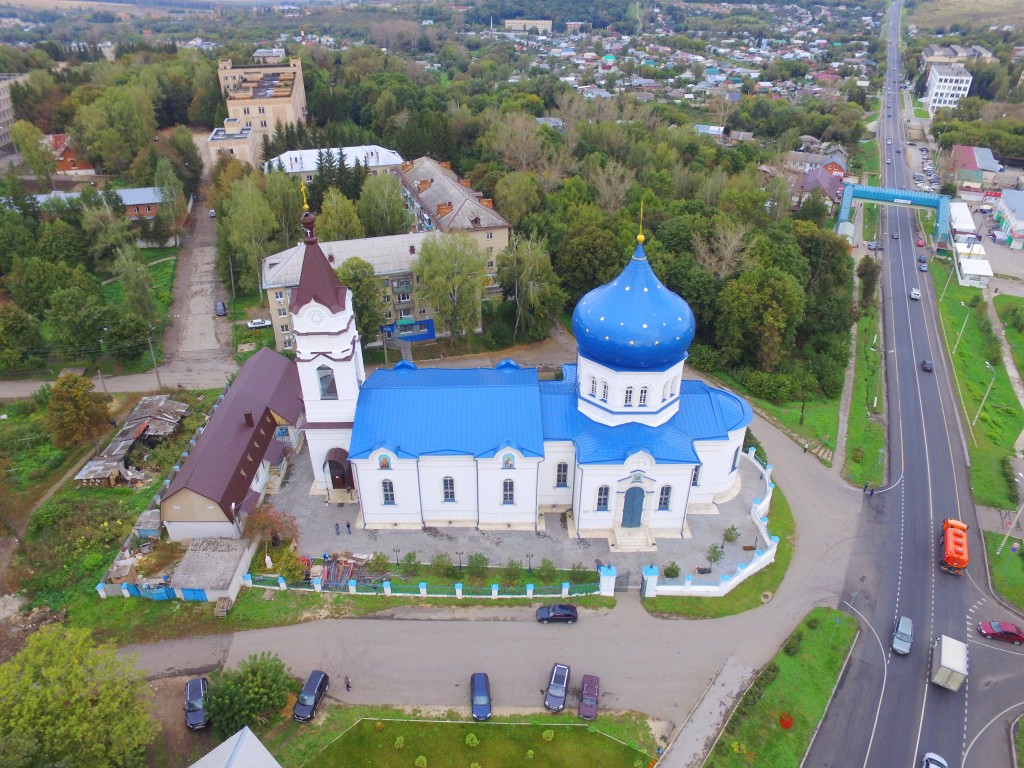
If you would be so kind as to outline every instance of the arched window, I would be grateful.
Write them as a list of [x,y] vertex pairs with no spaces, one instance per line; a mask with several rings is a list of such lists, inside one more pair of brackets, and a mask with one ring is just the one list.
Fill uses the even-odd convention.
[[597,382],[596,377],[592,376],[590,378],[590,389],[589,393],[591,397],[596,397],[597,391]]
[[661,487],[659,495],[658,510],[668,510],[670,507],[672,487],[667,485]]
[[320,392],[320,400],[338,400],[337,386],[333,369],[326,365],[321,365],[317,370]]
[[568,471],[568,463],[562,462],[557,464],[556,473],[556,487],[567,487]]
[[597,510],[602,511],[607,511],[609,502],[609,486],[603,485],[598,488],[597,497]]
[[644,386],[640,388],[639,395],[639,406],[643,407],[647,406],[648,390],[648,386]]
[[633,405],[633,386],[627,386],[625,390],[624,399],[624,406],[628,407]]
[[393,482],[390,480],[384,480],[382,483],[382,487],[383,501],[385,505],[395,505],[395,496]]
[[602,381],[602,393],[601,397],[602,401],[607,402],[609,394],[609,386],[607,381]]
[[694,467],[692,476],[691,485],[695,487],[699,485],[699,480],[700,476],[701,464]]
[[455,483],[454,478],[450,476],[443,477],[443,501],[448,502],[455,502]]
[[378,465],[380,470],[389,470],[391,467],[390,461],[390,457],[386,455],[380,455]]
[[514,504],[515,502],[514,480],[503,480],[503,491],[502,504]]
[[669,396],[670,388],[670,382],[666,381],[663,386],[662,397],[663,402],[667,400]]
[[736,470],[738,466],[741,448],[737,447],[734,453],[734,456],[732,464],[732,471]]

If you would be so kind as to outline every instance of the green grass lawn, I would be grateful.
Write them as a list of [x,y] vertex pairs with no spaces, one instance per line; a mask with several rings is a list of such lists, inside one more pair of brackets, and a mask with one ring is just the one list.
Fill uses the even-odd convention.
[[769,532],[780,539],[774,563],[748,578],[725,596],[717,598],[665,596],[648,599],[642,604],[653,615],[668,615],[692,618],[718,618],[748,611],[762,604],[762,593],[777,591],[787,571],[792,558],[796,531],[795,522],[787,499],[777,485],[773,494],[768,526]]
[[843,475],[856,486],[867,483],[873,486],[879,486],[884,478],[884,463],[879,461],[879,451],[885,447],[886,437],[884,425],[878,420],[883,412],[884,383],[878,342],[881,332],[878,323],[877,309],[872,306],[867,313],[858,320],[857,329],[854,383],[848,422],[846,453],[846,464],[843,468]]
[[[956,347],[956,354],[952,357],[957,376],[958,390],[968,424],[977,418],[977,424],[968,433],[968,446],[971,458],[970,476],[976,503],[1003,509],[1014,508],[1007,481],[1002,472],[1002,460],[1013,453],[1013,444],[1024,428],[1024,415],[994,345],[983,303],[973,307],[970,302],[979,298],[978,290],[961,287],[954,279],[949,281],[945,297],[940,303],[940,317],[949,349]],[[930,270],[940,294],[948,276],[948,266],[933,258]],[[991,382],[992,386],[982,410],[981,403]],[[959,344],[955,341],[963,328]],[[993,368],[986,367],[986,362],[992,362]]]
[[[176,264],[176,260],[168,260],[155,264],[151,264],[150,269],[155,285],[155,295],[159,317],[166,317],[168,308],[171,302]],[[104,298],[109,304],[120,304],[123,300],[123,287],[119,279],[102,286]],[[161,250],[176,251],[179,249],[160,249]]]
[[815,608],[776,655],[738,705],[705,764],[705,768],[737,768],[755,765],[776,768],[795,768],[801,764],[815,730],[824,714],[848,652],[856,636],[858,624],[851,616],[829,608]]
[[879,222],[879,206],[875,204],[871,204],[865,203],[863,207],[863,219],[861,235],[861,240],[870,242],[879,239],[880,235]]
[[[1011,535],[1000,555],[995,554],[1005,535],[994,531],[984,531],[985,546],[994,587],[1001,596],[1020,610],[1024,610],[1024,559],[1022,555],[1024,544],[1020,535]],[[1016,553],[1011,550],[1014,544],[1019,545]]]
[[927,119],[930,117],[927,109],[917,97],[913,95],[912,100],[913,108],[915,117],[921,119]]
[[[497,718],[485,723],[467,722],[468,703],[464,711],[450,710],[424,719],[423,713],[383,707],[355,707],[333,706],[324,708],[311,726],[292,722],[289,711],[258,731],[261,740],[285,768],[329,766],[363,766],[412,768],[418,755],[426,756],[428,768],[449,767],[466,768],[475,762],[482,766],[554,766],[583,765],[630,768],[649,765],[657,747],[645,717],[635,713],[601,714],[593,724],[584,724],[569,710],[558,715],[543,713]],[[477,747],[467,747],[466,736],[472,732],[480,740]],[[542,736],[547,729],[553,732],[550,742]],[[395,747],[399,735],[404,739],[403,747]],[[533,749],[532,760],[526,753]]]
[[878,177],[880,170],[880,154],[877,140],[874,139],[860,142],[854,159],[861,175],[861,183],[874,185],[878,185]]

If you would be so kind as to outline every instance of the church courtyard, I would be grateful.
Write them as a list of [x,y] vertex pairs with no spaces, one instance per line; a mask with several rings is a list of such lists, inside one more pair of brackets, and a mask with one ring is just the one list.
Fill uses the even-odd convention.
[[[420,562],[427,563],[438,553],[447,553],[455,564],[461,551],[463,564],[470,554],[483,554],[493,566],[502,566],[511,558],[536,567],[547,557],[557,568],[568,569],[575,563],[596,567],[597,562],[615,566],[620,576],[629,572],[631,587],[639,587],[642,566],[656,564],[662,572],[671,561],[679,564],[680,578],[692,573],[694,584],[718,584],[721,574],[734,574],[739,564],[751,562],[754,552],[742,549],[747,546],[765,547],[749,515],[753,500],[764,497],[765,483],[756,465],[745,459],[739,462],[741,489],[731,500],[718,504],[719,514],[688,514],[688,526],[693,538],[658,538],[656,552],[614,552],[605,538],[575,538],[564,515],[544,515],[538,532],[479,530],[469,527],[449,527],[424,530],[363,530],[358,503],[326,504],[324,494],[312,494],[313,476],[308,449],[304,447],[292,460],[281,490],[266,498],[280,510],[296,518],[299,527],[298,554],[315,559],[325,554],[349,554],[370,555],[380,551],[391,559],[415,551]],[[705,554],[712,543],[723,544],[723,531],[734,525],[741,535],[735,542],[724,545],[724,556],[707,576],[696,574],[696,567],[709,567]],[[347,534],[346,522],[352,527]]]

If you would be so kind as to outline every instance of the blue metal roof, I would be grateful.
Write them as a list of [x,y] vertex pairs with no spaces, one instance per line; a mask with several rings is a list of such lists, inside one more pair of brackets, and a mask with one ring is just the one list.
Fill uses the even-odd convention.
[[651,269],[639,235],[635,254],[616,280],[589,291],[574,309],[572,324],[580,355],[618,369],[663,369],[684,359],[695,334],[695,318],[687,302],[664,286]]
[[516,363],[506,360],[493,369],[420,369],[404,361],[390,370],[378,369],[364,383],[358,396],[357,413],[351,440],[350,453],[351,458],[366,458],[376,449],[384,447],[401,457],[412,458],[429,455],[468,455],[488,458],[507,447],[515,448],[525,456],[544,456],[539,389],[536,368],[522,369]]
[[620,464],[639,449],[648,452],[660,463],[701,463],[692,443],[697,440],[725,440],[729,432],[748,425],[752,419],[752,411],[746,401],[731,393],[711,387],[699,381],[685,380],[681,382],[679,411],[665,425],[654,427],[634,423],[616,426],[609,426],[593,422],[578,411],[575,386],[576,366],[563,366],[565,380],[558,382],[540,382],[544,440],[573,441],[576,445],[577,461],[581,464]]
[[897,189],[862,185],[846,185],[844,191],[836,226],[849,221],[854,198],[869,201],[910,205],[935,208],[937,212],[936,216],[935,239],[944,242],[950,242],[949,228],[950,220],[950,197],[914,190]]

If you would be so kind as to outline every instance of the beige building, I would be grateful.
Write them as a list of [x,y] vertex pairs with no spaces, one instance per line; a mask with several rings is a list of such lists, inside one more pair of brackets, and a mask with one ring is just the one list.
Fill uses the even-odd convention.
[[494,209],[493,202],[472,189],[468,180],[462,180],[451,170],[449,162],[440,163],[430,158],[422,157],[402,165],[400,175],[407,207],[415,215],[417,228],[421,230],[446,232],[463,231],[469,233],[488,257],[487,268],[490,286],[494,284],[497,256],[508,246],[510,223]]
[[225,118],[223,128],[214,129],[207,141],[207,152],[210,166],[215,164],[220,156],[229,155],[255,168],[258,163],[258,155],[260,147],[256,140],[256,134],[251,127],[244,126],[238,118]]
[[540,34],[551,34],[552,30],[552,20],[518,19],[508,19],[504,21],[504,27],[506,31],[513,31],[528,32],[535,28]]
[[273,132],[278,121],[285,125],[307,120],[307,109],[300,59],[292,58],[286,63],[274,65],[256,65],[234,66],[230,60],[221,60],[218,64],[218,77],[221,89],[226,95],[228,116],[239,120],[242,127],[252,128],[254,134],[260,135]]
[[10,129],[16,121],[10,92],[11,84],[15,82],[23,82],[28,78],[28,74],[6,74],[0,73],[0,150],[12,144]]

